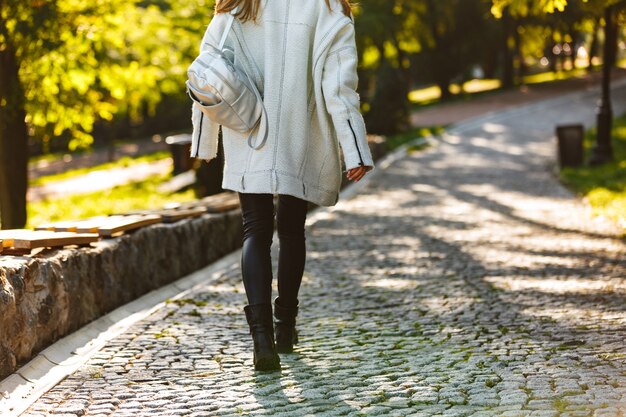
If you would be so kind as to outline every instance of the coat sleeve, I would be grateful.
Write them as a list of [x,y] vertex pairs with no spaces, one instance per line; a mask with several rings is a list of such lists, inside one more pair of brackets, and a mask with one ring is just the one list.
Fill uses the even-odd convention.
[[[192,141],[191,145],[190,156],[196,158],[208,161],[213,159],[217,156],[218,148],[218,144],[219,124],[212,122],[201,110],[201,106],[197,103],[193,101],[192,108],[192,123],[193,129],[191,137]],[[219,14],[214,16],[207,28],[203,37],[200,47],[200,52],[204,51],[210,46],[217,47],[225,26],[225,17]]]
[[343,152],[346,170],[361,166],[365,166],[369,172],[374,166],[368,143],[365,124],[360,111],[360,99],[356,90],[358,82],[357,70],[358,56],[356,48],[354,25],[352,23],[347,25],[337,34],[330,48],[324,64],[322,79],[322,89],[327,110],[331,116],[336,133]]

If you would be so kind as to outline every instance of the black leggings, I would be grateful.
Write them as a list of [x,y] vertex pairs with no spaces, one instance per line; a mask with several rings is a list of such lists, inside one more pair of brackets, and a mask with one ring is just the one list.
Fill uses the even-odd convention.
[[[274,211],[273,196],[269,194],[261,194],[239,193],[243,223],[243,245],[241,261],[242,275],[248,302],[251,305],[271,302],[272,269],[270,251],[274,227]],[[305,224],[307,209],[307,201],[288,195],[280,194],[278,198],[278,207],[276,215],[277,227],[279,241],[278,276],[278,296],[283,307],[295,307],[298,303],[298,294],[304,269],[306,252],[305,239]]]

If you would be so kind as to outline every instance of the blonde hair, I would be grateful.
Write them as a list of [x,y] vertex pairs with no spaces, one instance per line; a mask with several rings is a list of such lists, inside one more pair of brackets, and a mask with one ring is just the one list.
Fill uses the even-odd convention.
[[[215,13],[229,12],[238,7],[239,9],[236,14],[237,17],[243,21],[252,20],[256,20],[260,6],[261,0],[217,0],[215,9]],[[341,4],[343,13],[350,18],[351,11],[350,0],[338,0]],[[326,3],[329,9],[331,9],[331,0],[325,0]]]

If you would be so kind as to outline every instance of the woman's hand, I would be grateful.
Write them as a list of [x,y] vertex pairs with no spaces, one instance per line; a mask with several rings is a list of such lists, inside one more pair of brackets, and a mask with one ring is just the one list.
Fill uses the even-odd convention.
[[353,168],[349,170],[348,171],[346,177],[347,175],[348,180],[351,180],[357,182],[370,170],[373,168],[370,166],[358,166],[360,167]]

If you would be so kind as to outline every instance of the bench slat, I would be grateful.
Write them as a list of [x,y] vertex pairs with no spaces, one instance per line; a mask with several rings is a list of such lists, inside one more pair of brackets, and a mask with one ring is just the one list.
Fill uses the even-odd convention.
[[47,230],[61,232],[77,232],[80,227],[82,232],[94,233],[97,232],[97,224],[107,218],[109,216],[97,216],[86,219],[70,221],[64,221],[45,224],[37,226],[34,230]]
[[78,234],[70,232],[39,231],[26,229],[0,230],[2,238],[2,245],[8,248],[7,253],[18,249],[30,250],[39,247],[50,247],[70,245],[74,244],[79,245],[90,243],[99,240],[98,234]]
[[[161,222],[162,218],[158,215],[131,215],[129,216],[110,216],[103,222],[98,225],[97,232],[102,236],[110,236],[116,233],[128,231],[153,224]],[[81,227],[77,229],[81,232]]]
[[50,232],[54,234],[46,235],[33,234],[31,237],[18,238],[14,239],[13,246],[16,249],[32,249],[40,247],[51,247],[71,245],[82,245],[98,241],[100,237],[96,234],[91,233],[85,234],[78,234],[70,232]]
[[171,223],[187,218],[200,216],[208,211],[203,207],[198,208],[185,209],[175,210],[164,210],[158,213],[163,217],[163,221],[167,223]]
[[13,246],[13,242],[15,238],[19,238],[21,237],[28,236],[34,231],[30,229],[5,229],[0,231],[0,239],[2,239],[2,246],[5,248],[9,248]]

